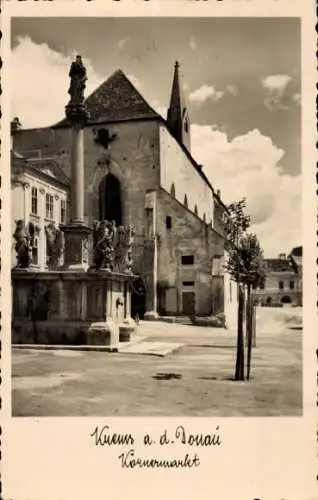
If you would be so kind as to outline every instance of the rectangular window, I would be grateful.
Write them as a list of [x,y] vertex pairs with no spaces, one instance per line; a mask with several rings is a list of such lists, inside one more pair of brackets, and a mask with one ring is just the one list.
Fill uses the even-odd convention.
[[260,289],[263,290],[265,289],[265,280],[262,280],[261,284],[260,282]]
[[290,285],[289,283],[290,287],[290,288],[292,291],[295,287],[295,282],[294,281],[290,281]]
[[284,281],[279,281],[279,288],[280,290],[284,290]]
[[46,196],[46,217],[49,219],[53,220],[53,206],[54,202],[53,199],[53,195],[51,195],[47,193]]
[[171,216],[167,216],[166,219],[166,229],[171,229],[172,227],[172,220]]
[[65,200],[61,200],[61,208],[60,219],[62,224],[66,223],[66,202]]
[[182,265],[193,265],[194,263],[194,256],[192,255],[185,255],[181,257],[181,261]]
[[38,212],[38,193],[37,188],[33,187],[32,186],[31,195],[31,213],[36,215]]
[[184,287],[187,287],[194,286],[194,281],[185,281],[182,283]]

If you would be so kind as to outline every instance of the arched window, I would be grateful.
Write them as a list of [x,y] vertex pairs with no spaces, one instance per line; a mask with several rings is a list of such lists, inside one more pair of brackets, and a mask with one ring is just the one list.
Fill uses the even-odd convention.
[[115,221],[118,226],[123,225],[122,216],[121,189],[119,180],[114,175],[109,173],[104,177],[100,183],[99,188],[99,216],[100,220]]
[[188,207],[188,201],[187,196],[185,193],[184,200],[184,205],[187,209]]

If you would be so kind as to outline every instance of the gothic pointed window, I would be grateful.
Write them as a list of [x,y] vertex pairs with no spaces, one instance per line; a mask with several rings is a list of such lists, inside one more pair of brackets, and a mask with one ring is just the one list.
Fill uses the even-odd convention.
[[119,180],[114,175],[109,173],[102,180],[99,186],[99,216],[101,220],[115,221],[117,226],[122,225],[122,213],[121,192],[121,188]]

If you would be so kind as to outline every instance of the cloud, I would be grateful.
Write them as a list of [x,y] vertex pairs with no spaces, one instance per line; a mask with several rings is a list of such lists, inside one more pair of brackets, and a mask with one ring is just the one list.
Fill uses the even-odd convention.
[[282,109],[287,109],[290,107],[283,102],[286,91],[288,85],[292,78],[288,75],[280,74],[274,75],[269,75],[262,80],[262,84],[264,88],[266,93],[264,103],[267,108],[271,111],[276,111]]
[[140,90],[142,86],[142,84],[140,80],[138,78],[131,74],[127,74],[126,76],[130,81],[136,88],[138,90]]
[[213,86],[205,85],[205,84],[200,87],[191,93],[189,95],[189,100],[194,103],[197,104],[201,104],[207,100],[208,99],[210,99],[216,102],[222,98],[224,94],[224,91],[217,91]]
[[295,93],[293,96],[293,102],[297,104],[297,105],[301,105],[301,94],[299,93]]
[[160,115],[166,120],[167,116],[168,107],[160,105],[159,101],[155,100],[150,103],[150,106]]
[[270,138],[263,135],[257,130],[253,130],[244,135],[229,140],[226,134],[210,126],[191,125],[192,139],[192,152],[197,161],[204,166],[204,171],[215,189],[220,189],[225,204],[247,197],[248,211],[252,217],[252,225],[250,230],[257,234],[267,257],[274,257],[283,252],[288,253],[292,247],[301,244],[301,176],[293,177],[285,174],[279,166],[279,162],[284,155],[284,151],[277,147]]
[[227,92],[235,96],[237,95],[237,88],[233,85],[227,85],[226,88]]
[[120,39],[117,43],[117,45],[120,50],[124,48],[127,44],[129,42],[129,38],[127,36],[126,38]]
[[[12,51],[11,64],[11,102],[12,116],[18,116],[24,128],[50,126],[64,117],[64,108],[69,99],[68,91],[69,85],[69,78],[68,73],[76,52],[65,54],[52,50],[47,44],[36,44],[28,37],[21,37],[17,39],[17,44]],[[85,94],[87,96],[100,85],[107,75],[102,76],[95,71],[90,61],[82,57],[87,70],[88,79]]]
[[191,38],[189,42],[189,46],[192,50],[196,50],[198,48],[197,43],[194,37],[191,37]]

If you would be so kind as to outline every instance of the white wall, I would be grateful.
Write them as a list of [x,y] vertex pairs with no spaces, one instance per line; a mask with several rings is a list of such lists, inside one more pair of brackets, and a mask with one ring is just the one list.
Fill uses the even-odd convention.
[[160,130],[160,186],[170,194],[172,183],[175,187],[175,198],[183,205],[185,194],[187,197],[189,210],[195,213],[195,205],[197,205],[198,215],[203,221],[205,215],[207,223],[213,222],[213,195],[211,189],[200,175],[175,139],[171,135],[165,127],[161,125]]
[[[41,228],[38,235],[38,268],[43,270],[46,266],[46,243],[45,226],[53,222],[57,227],[61,222],[61,199],[67,203],[67,190],[62,187],[60,188],[41,179],[36,176],[29,173],[24,173],[20,184],[11,187],[11,202],[12,236],[15,230],[15,221],[19,219],[23,219],[27,225],[30,221]],[[53,195],[53,220],[46,218],[46,193]],[[31,206],[32,187],[37,188],[38,192],[37,214],[32,214]],[[16,266],[15,249],[14,251],[15,242],[12,237],[12,266]]]

